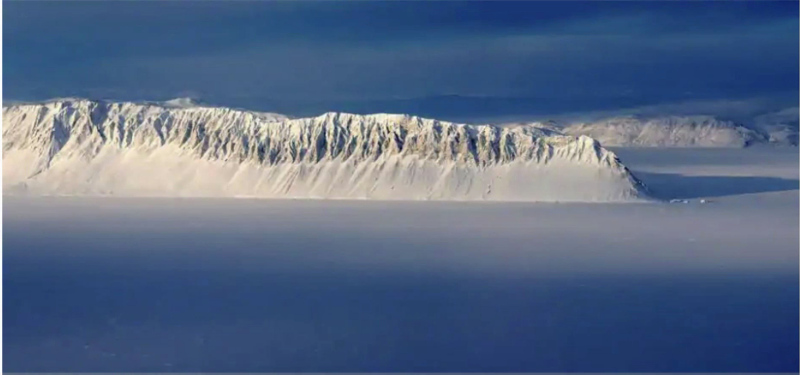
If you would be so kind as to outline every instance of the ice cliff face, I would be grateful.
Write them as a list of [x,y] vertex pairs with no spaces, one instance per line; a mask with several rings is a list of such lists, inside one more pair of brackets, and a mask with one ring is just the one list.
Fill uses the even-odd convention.
[[292,119],[279,115],[222,108],[109,102],[74,99],[8,106],[3,108],[3,163],[4,193],[149,195],[170,196],[234,196],[288,198],[415,199],[558,201],[624,201],[640,198],[643,187],[611,152],[589,137],[566,136],[535,126],[498,127],[465,125],[403,115],[327,113],[317,117]]
[[769,141],[769,136],[764,133],[738,124],[730,121],[725,121],[706,116],[671,116],[645,119],[634,117],[617,117],[593,122],[572,124],[564,127],[563,133],[574,135],[586,135],[596,139],[606,146],[667,147],[744,147],[758,143],[765,143]]

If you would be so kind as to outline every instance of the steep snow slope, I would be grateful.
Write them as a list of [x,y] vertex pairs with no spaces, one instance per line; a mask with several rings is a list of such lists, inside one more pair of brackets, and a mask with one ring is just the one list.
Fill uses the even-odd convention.
[[627,146],[650,147],[662,146],[677,147],[744,147],[757,143],[765,143],[770,141],[769,135],[764,132],[749,128],[730,121],[725,121],[706,116],[673,116],[656,118],[618,117],[587,123],[576,123],[564,127],[562,132],[572,135],[586,135],[596,139],[605,146]]
[[641,197],[641,186],[615,156],[591,138],[559,135],[533,126],[510,127],[472,126],[402,115],[356,115],[331,112],[314,118],[290,119],[281,116],[221,108],[67,100],[3,107],[3,161],[4,193],[187,196],[240,196],[288,198],[420,199],[467,200],[582,201],[625,201]]

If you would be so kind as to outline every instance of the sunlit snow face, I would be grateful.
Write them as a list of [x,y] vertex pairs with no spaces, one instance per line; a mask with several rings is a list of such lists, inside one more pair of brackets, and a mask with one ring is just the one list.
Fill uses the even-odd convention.
[[176,102],[144,103],[60,99],[37,104],[11,105],[4,108],[4,185],[8,193],[183,197],[231,197],[407,200],[613,202],[636,201],[647,198],[636,180],[611,152],[601,147],[595,140],[584,136],[573,137],[527,125],[512,127],[458,124],[406,115],[328,113],[317,117],[290,119],[279,115],[217,107],[176,106]]

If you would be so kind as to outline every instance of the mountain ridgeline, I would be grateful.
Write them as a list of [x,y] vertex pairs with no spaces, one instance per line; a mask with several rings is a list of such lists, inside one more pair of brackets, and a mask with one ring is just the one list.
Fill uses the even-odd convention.
[[536,125],[506,127],[458,124],[404,115],[327,113],[316,117],[291,119],[281,115],[222,108],[66,99],[42,103],[9,105],[3,108],[3,173],[5,194],[246,197],[287,198],[548,201],[630,201],[644,198],[644,188],[616,156],[590,137],[565,135]]

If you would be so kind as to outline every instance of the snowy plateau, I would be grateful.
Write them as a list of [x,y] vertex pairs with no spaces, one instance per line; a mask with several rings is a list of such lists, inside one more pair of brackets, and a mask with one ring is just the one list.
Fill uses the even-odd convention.
[[567,135],[537,124],[516,126],[468,125],[404,115],[327,113],[313,118],[291,118],[276,114],[197,106],[185,99],[160,103],[139,103],[62,99],[42,103],[9,105],[3,108],[3,194],[48,195],[105,195],[128,196],[301,198],[404,200],[445,200],[614,202],[646,200],[646,190],[614,154],[591,137]]

